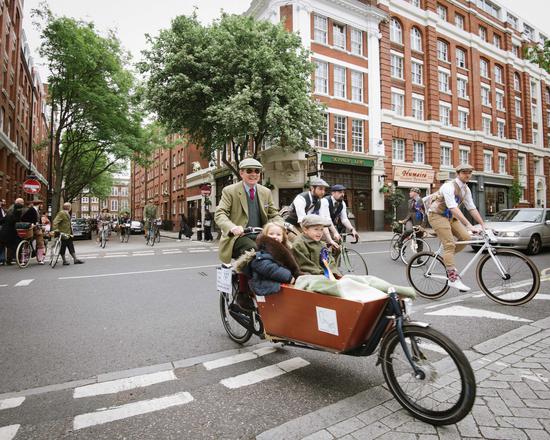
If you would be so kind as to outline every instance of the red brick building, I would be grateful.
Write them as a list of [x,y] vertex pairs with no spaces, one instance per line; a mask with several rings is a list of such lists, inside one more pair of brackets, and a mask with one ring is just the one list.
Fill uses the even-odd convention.
[[0,97],[0,196],[10,204],[18,197],[25,196],[28,200],[33,197],[23,193],[22,184],[28,174],[34,174],[43,183],[40,198],[46,199],[48,167],[48,147],[36,148],[48,136],[48,123],[46,115],[46,93],[30,56],[30,52],[22,26],[22,2],[18,0],[0,2],[0,55],[2,70],[0,77],[1,90]]

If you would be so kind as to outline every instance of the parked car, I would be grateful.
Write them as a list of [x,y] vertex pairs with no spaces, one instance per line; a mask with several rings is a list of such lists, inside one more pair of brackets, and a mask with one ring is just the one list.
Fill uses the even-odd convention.
[[141,222],[139,221],[131,221],[131,224],[130,229],[132,234],[142,234],[143,232],[143,226]]
[[[486,222],[486,227],[493,230],[497,238],[499,246],[525,250],[530,254],[538,254],[544,246],[550,246],[550,209],[538,208],[516,208],[499,211],[489,222]],[[472,246],[476,250],[480,248],[476,246]]]
[[92,237],[91,227],[88,219],[82,218],[75,218],[71,220],[73,232],[74,237],[76,238],[91,239]]

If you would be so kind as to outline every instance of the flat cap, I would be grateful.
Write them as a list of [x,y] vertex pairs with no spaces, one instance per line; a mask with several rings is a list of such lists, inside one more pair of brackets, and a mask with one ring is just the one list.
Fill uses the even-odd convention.
[[308,227],[315,226],[319,225],[328,227],[333,223],[329,220],[319,215],[313,214],[308,214],[302,219],[301,226],[306,228]]
[[253,158],[244,158],[239,164],[239,169],[243,169],[247,168],[254,169],[262,169],[263,167],[261,163],[257,160]]
[[474,169],[475,168],[471,165],[467,163],[465,163],[458,165],[455,169],[456,173],[458,173],[461,171],[473,171]]
[[345,191],[346,189],[346,187],[340,184],[336,184],[331,187],[331,192],[341,191]]
[[410,187],[410,192],[416,192],[418,194],[422,193],[421,192],[419,188],[417,187],[412,187],[411,189]]
[[310,187],[315,186],[320,186],[324,187],[329,188],[330,186],[326,181],[318,177],[312,177],[309,183]]

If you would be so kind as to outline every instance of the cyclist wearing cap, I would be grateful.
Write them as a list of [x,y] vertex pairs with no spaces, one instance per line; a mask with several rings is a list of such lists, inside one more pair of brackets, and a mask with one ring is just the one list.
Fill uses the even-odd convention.
[[337,249],[339,248],[338,243],[341,239],[340,233],[344,230],[348,231],[356,238],[358,234],[348,218],[346,204],[344,200],[345,192],[345,187],[339,183],[330,187],[331,194],[323,198],[321,202],[320,215],[326,219],[331,221],[331,225],[327,228],[325,228],[325,236],[327,240],[327,243]]
[[462,203],[483,229],[485,225],[473,201],[471,191],[467,184],[471,178],[473,170],[472,166],[468,164],[462,164],[456,167],[456,178],[442,185],[439,191],[427,197],[428,218],[431,225],[444,248],[443,257],[447,272],[450,287],[454,287],[462,291],[467,291],[471,289],[463,283],[456,269],[454,255],[465,247],[465,245],[455,245],[454,237],[461,241],[470,240],[469,230],[473,232],[477,230],[467,219],[460,210]]
[[274,205],[271,190],[258,183],[262,167],[260,162],[252,158],[247,158],[239,163],[239,173],[242,181],[223,187],[221,199],[216,210],[214,219],[222,232],[219,248],[219,256],[221,261],[229,264],[232,258],[237,258],[247,250],[256,249],[255,236],[249,235],[243,236],[245,227],[262,227],[269,221],[283,221]]
[[305,216],[309,214],[319,214],[321,205],[321,201],[325,194],[326,190],[329,186],[323,179],[316,177],[312,177],[310,181],[310,187],[309,191],[303,192],[296,196],[289,208],[288,215],[285,219],[285,221],[296,227],[300,224]]
[[[420,195],[420,188],[414,187],[409,190],[408,213],[404,219],[400,220],[400,223],[405,224],[405,229],[398,241],[398,245],[401,246],[404,240],[410,236],[413,231],[413,227],[419,225],[425,228],[427,219],[425,213],[424,204]],[[423,248],[423,244],[420,240],[418,243],[418,252],[421,252]]]

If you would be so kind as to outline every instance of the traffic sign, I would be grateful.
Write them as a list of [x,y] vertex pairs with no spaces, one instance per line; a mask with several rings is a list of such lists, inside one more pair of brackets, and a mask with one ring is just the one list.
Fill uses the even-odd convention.
[[24,181],[23,186],[23,191],[28,194],[35,194],[39,192],[40,192],[41,186],[40,182],[38,180],[34,179],[28,179]]

